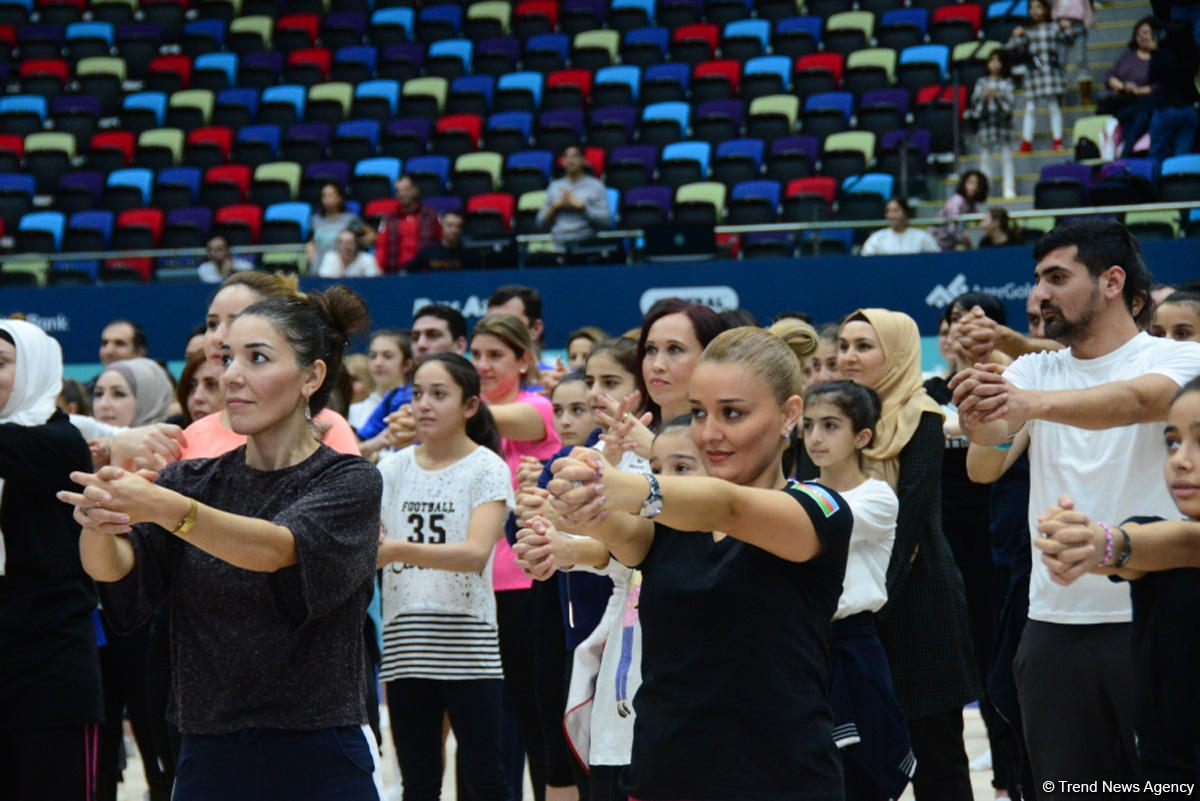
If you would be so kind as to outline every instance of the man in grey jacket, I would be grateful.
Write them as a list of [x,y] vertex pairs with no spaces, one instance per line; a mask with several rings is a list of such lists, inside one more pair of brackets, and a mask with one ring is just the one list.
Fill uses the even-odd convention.
[[565,176],[552,182],[547,189],[545,202],[537,217],[538,227],[544,230],[548,228],[553,237],[556,250],[565,250],[567,243],[594,238],[598,229],[609,225],[611,212],[608,206],[606,189],[602,181],[586,173],[586,161],[582,147],[578,145],[570,145],[562,151],[561,160]]

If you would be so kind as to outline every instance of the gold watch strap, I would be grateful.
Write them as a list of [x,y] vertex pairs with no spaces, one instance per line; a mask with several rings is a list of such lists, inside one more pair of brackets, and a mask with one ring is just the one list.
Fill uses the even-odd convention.
[[197,501],[193,499],[189,499],[190,503],[188,511],[175,528],[173,529],[172,534],[179,537],[186,537],[196,523],[198,517],[199,505]]

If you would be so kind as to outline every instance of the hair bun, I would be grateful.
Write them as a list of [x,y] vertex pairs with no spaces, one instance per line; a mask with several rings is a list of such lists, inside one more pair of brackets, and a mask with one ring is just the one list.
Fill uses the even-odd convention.
[[348,341],[350,334],[365,332],[369,327],[370,319],[366,304],[360,296],[345,286],[339,284],[322,291],[308,294],[305,299],[321,312],[341,338],[343,346]]
[[819,345],[819,337],[817,332],[812,326],[797,318],[787,317],[779,320],[772,324],[767,330],[785,343],[792,351],[802,364],[816,351]]

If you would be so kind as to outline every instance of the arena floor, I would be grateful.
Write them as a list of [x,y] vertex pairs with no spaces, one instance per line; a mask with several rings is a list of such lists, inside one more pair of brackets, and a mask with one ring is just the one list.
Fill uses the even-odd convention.
[[[118,801],[143,801],[146,797],[146,786],[139,756],[131,738],[127,732],[126,745],[130,753],[125,773],[125,782],[119,787]],[[964,712],[966,750],[969,758],[974,759],[988,748],[983,724],[977,709],[968,707]],[[386,730],[383,756],[385,785],[390,793],[387,801],[401,801],[398,767]],[[974,771],[971,775],[975,801],[991,801],[994,797],[990,771]],[[456,796],[453,772],[448,770],[443,787],[443,800],[452,801]],[[533,794],[526,780],[525,799],[533,799]],[[454,742],[452,736],[447,745],[448,753],[453,754]],[[911,801],[913,795],[909,789],[901,799]]]

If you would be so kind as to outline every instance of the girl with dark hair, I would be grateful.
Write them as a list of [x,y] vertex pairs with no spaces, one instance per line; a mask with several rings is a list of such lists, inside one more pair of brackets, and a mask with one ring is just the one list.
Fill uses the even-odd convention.
[[[962,175],[954,193],[939,212],[937,216],[946,219],[959,215],[977,212],[987,200],[989,192],[989,184],[987,176],[979,170],[969,170]],[[966,225],[960,222],[949,221],[942,225],[930,227],[929,231],[943,251],[952,250],[969,244],[966,234]]]
[[911,209],[906,199],[897,195],[888,200],[885,206],[885,214],[889,227],[873,232],[867,239],[859,252],[862,256],[897,255],[941,252],[938,244],[929,233],[923,230],[909,227],[908,222],[911,215]]
[[1033,151],[1034,126],[1038,101],[1044,103],[1049,111],[1053,149],[1057,152],[1063,150],[1063,124],[1060,100],[1066,89],[1065,83],[1066,49],[1081,35],[1067,18],[1055,23],[1051,17],[1050,0],[1029,0],[1030,26],[1016,26],[1004,49],[1026,63],[1028,68],[1025,84],[1025,115],[1019,152],[1028,153]]
[[1168,337],[1177,341],[1200,341],[1200,295],[1183,291],[1176,291],[1156,306],[1149,331],[1152,336]]
[[834,714],[834,739],[840,750],[848,801],[899,797],[913,774],[914,765],[905,718],[893,691],[889,666],[876,628],[875,613],[887,603],[886,574],[894,540],[898,503],[894,492],[885,482],[865,475],[863,452],[871,443],[882,403],[875,391],[849,381],[824,382],[806,392],[802,425],[806,453],[819,470],[819,482],[841,494],[854,516],[842,593],[832,622],[830,704]]
[[245,445],[216,458],[184,461],[166,466],[158,477],[107,466],[95,474],[73,473],[83,492],[58,492],[83,528],[79,546],[85,568],[97,582],[105,611],[118,630],[130,630],[145,622],[168,597],[173,675],[169,716],[183,734],[173,796],[176,801],[217,798],[379,799],[378,754],[367,726],[363,623],[374,584],[381,482],[378,472],[362,458],[337,453],[317,440],[311,422],[329,399],[350,333],[366,327],[368,311],[359,296],[337,285],[323,293],[261,300],[235,316],[222,343],[227,408],[232,429],[247,439]]
[[865,450],[867,475],[887,481],[899,498],[895,543],[886,574],[887,603],[879,612],[881,639],[887,652],[896,694],[907,717],[917,766],[912,785],[916,798],[971,799],[972,791],[962,736],[962,707],[979,696],[963,584],[941,526],[941,470],[944,450],[943,411],[922,387],[919,332],[909,315],[884,309],[862,309],[848,317],[842,324],[839,342],[841,372],[846,379],[876,390],[883,404],[873,443]]
[[987,57],[987,74],[976,81],[971,98],[971,114],[978,124],[977,139],[980,146],[981,172],[986,176],[992,176],[992,154],[998,151],[1003,179],[1003,195],[1007,200],[1016,196],[1013,155],[1014,133],[1012,123],[1015,104],[1015,90],[1009,74],[1003,50],[995,50]]
[[381,514],[384,537],[380,542],[378,562],[383,571],[383,655],[381,678],[386,682],[392,734],[408,801],[439,798],[442,780],[442,721],[448,715],[458,743],[460,785],[474,798],[504,801],[512,797],[502,769],[500,740],[503,682],[494,596],[488,568],[513,498],[508,467],[499,455],[500,441],[487,406],[481,401],[479,375],[464,357],[446,352],[427,358],[414,374],[412,402],[418,445],[386,455],[378,465],[385,486]]

